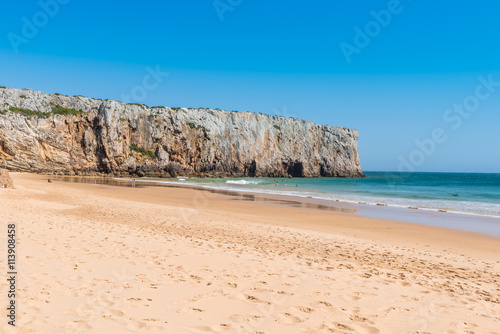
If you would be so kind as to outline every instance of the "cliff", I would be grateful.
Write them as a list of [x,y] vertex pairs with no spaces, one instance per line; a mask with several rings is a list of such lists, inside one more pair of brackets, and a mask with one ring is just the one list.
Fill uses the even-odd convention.
[[65,174],[80,174],[111,173],[117,175],[132,174],[154,176],[194,175],[203,176],[239,176],[301,177],[324,176],[363,177],[357,149],[358,131],[350,129],[319,125],[305,120],[245,112],[232,112],[215,109],[196,109],[155,107],[75,96],[53,95],[25,89],[0,88],[0,166],[13,171]]

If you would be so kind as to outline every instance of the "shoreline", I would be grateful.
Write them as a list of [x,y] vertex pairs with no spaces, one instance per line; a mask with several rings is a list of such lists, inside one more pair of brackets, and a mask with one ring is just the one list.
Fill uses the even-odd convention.
[[[372,236],[371,232],[376,233],[378,238],[385,241],[391,241],[395,238],[423,242],[427,239],[440,240],[435,245],[438,249],[442,249],[443,236],[446,236],[447,245],[464,245],[482,248],[478,245],[497,246],[500,241],[499,237],[477,232],[410,222],[364,216],[359,214],[359,209],[354,215],[351,211],[353,206],[348,203],[343,208],[319,204],[314,200],[309,203],[290,201],[289,196],[256,196],[252,194],[192,186],[160,185],[144,185],[132,187],[132,181],[116,181],[120,183],[126,182],[126,185],[96,184],[98,189],[105,190],[107,194],[120,197],[114,190],[121,189],[134,192],[138,195],[134,200],[145,203],[159,204],[164,203],[166,195],[170,204],[190,209],[201,210],[210,210],[212,205],[217,210],[222,210],[233,213],[255,214],[273,220],[271,224],[319,232],[334,233],[339,232],[351,234],[357,238],[366,234]],[[303,215],[310,218],[308,223],[304,224],[302,219],[289,214],[297,210]],[[90,183],[78,183],[63,181],[58,181],[63,184],[95,187]],[[166,189],[171,190],[180,197],[167,195]],[[374,207],[379,211],[385,211],[389,207]],[[407,209],[410,213],[415,210]],[[285,216],[287,220],[280,218]]]
[[[209,186],[188,184],[159,180],[137,179],[134,186],[153,187],[161,187],[199,190],[231,196],[245,200],[292,207],[305,207],[318,210],[338,212],[357,215],[363,217],[395,221],[443,228],[483,234],[491,237],[500,238],[500,219],[495,217],[449,211],[445,212],[437,210],[416,209],[409,207],[399,207],[388,205],[349,202],[340,200],[334,200],[319,198],[311,196],[302,196],[295,194],[278,194],[261,192],[250,189],[223,189]],[[101,177],[106,184],[117,186],[131,186],[133,179],[110,177]],[[53,179],[62,179],[66,182],[76,182],[83,177],[76,177],[60,176]],[[82,179],[92,180],[90,176]]]
[[[500,239],[474,233],[372,218],[338,212],[236,199],[228,195],[190,189],[159,187],[123,187],[54,181],[48,185],[46,176],[11,173],[16,189],[1,189],[0,194],[0,219],[5,222],[16,222],[21,253],[19,259],[19,315],[17,328],[25,332],[35,331],[65,333],[83,332],[208,333],[365,333],[412,334],[416,332],[441,333],[468,333],[472,331],[498,334],[499,309],[498,284],[500,277]],[[9,334],[10,327],[0,323],[0,329]],[[0,288],[5,291],[8,283],[1,280]],[[3,294],[0,301],[5,303],[7,296]],[[0,257],[2,265],[7,261]]]
[[[458,251],[463,245],[469,249],[492,250],[497,253],[497,247],[500,243],[499,237],[477,232],[388,219],[368,217],[359,215],[359,211],[353,214],[350,208],[339,208],[332,206],[323,206],[316,203],[305,203],[290,201],[287,196],[261,197],[262,201],[252,200],[258,197],[240,192],[222,191],[214,189],[167,185],[134,187],[130,184],[123,186],[104,184],[79,183],[60,181],[54,184],[65,185],[70,189],[75,186],[82,186],[81,190],[103,192],[108,196],[118,199],[130,199],[131,194],[134,201],[146,204],[164,204],[167,199],[169,205],[181,208],[200,211],[221,210],[229,213],[248,214],[263,217],[267,224],[324,233],[339,233],[348,234],[354,237],[376,236],[379,240],[386,242],[396,242],[395,238],[405,242],[397,244],[403,245],[409,241],[419,244],[428,241],[426,247],[432,247],[438,249],[453,246]],[[12,177],[23,176],[42,183],[46,181],[46,176],[28,173],[11,173]],[[300,215],[307,216],[308,220],[306,224]],[[164,189],[174,190],[174,194],[165,192]],[[376,207],[377,210],[386,210],[387,207]],[[302,205],[290,205],[297,202]],[[299,217],[293,212],[300,212]],[[500,248],[498,254],[500,259]]]

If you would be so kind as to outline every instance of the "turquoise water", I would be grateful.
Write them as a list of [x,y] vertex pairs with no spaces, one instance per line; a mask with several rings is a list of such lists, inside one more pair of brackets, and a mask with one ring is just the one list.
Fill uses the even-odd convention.
[[[353,203],[384,204],[390,207],[399,207],[403,208],[416,207],[420,209],[432,211],[445,210],[449,212],[461,214],[485,216],[500,218],[500,174],[452,173],[408,173],[386,172],[366,172],[366,178],[360,179],[326,178],[296,178],[292,179],[270,178],[227,178],[221,179],[199,178],[183,178],[164,180],[148,180],[153,182],[193,185],[210,188],[249,192],[275,194],[282,194]],[[453,192],[460,196],[452,196]]]

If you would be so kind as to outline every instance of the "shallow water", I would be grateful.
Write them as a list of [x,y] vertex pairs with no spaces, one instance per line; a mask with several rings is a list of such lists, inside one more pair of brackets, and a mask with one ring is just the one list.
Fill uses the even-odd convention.
[[414,207],[424,210],[437,211],[442,210],[455,213],[487,216],[500,218],[500,174],[444,173],[400,173],[366,172],[367,177],[361,179],[331,178],[298,178],[294,179],[264,178],[183,178],[163,180],[159,179],[140,179],[171,184],[181,184],[228,190],[272,194],[283,194],[310,197],[321,199],[354,203],[362,202],[373,205],[382,204],[393,207],[399,207],[403,208]]
[[[117,186],[138,187],[154,186],[177,187],[189,187],[230,196],[231,200],[254,201],[274,205],[283,205],[308,209],[331,211],[375,218],[379,218],[482,233],[500,238],[500,217],[498,185],[500,174],[460,174],[418,173],[427,175],[406,176],[401,173],[390,174],[384,173],[367,173],[367,179],[335,179],[331,178],[289,179],[260,178],[218,179],[203,179],[187,178],[163,179],[141,178],[134,182],[128,179],[97,178],[67,177],[57,177],[58,180],[72,182],[97,183]],[[452,189],[459,189],[457,198],[446,192]]]

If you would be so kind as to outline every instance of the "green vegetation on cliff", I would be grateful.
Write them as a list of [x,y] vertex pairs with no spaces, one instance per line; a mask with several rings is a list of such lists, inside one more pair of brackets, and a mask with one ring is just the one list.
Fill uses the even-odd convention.
[[50,116],[50,113],[45,113],[28,109],[20,108],[11,106],[9,109],[12,112],[20,114],[24,116],[36,116],[42,118],[46,118]]
[[[10,106],[9,111],[20,114],[24,116],[35,116],[41,118],[47,118],[53,115],[78,115],[84,113],[82,110],[77,110],[69,108],[65,108],[60,106],[53,106],[51,112],[46,112],[46,113],[35,110]],[[3,111],[2,114],[4,114],[8,111]]]
[[145,149],[145,148],[137,146],[136,144],[131,144],[130,147],[130,149],[139,153],[143,155],[145,155],[151,158],[155,159],[156,157],[155,153],[154,153],[151,151]]
[[57,105],[52,107],[52,114],[63,115],[78,115],[84,113],[83,110],[77,110],[70,108],[66,108]]

